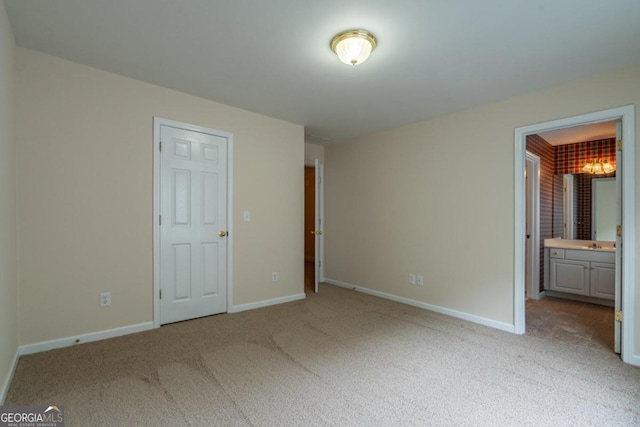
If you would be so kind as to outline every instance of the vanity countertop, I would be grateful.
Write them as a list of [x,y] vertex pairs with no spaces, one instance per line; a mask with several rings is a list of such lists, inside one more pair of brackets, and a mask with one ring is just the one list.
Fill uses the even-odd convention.
[[594,251],[615,252],[616,250],[614,241],[604,241],[582,240],[552,239],[544,239],[544,247],[549,248],[571,249],[576,250]]

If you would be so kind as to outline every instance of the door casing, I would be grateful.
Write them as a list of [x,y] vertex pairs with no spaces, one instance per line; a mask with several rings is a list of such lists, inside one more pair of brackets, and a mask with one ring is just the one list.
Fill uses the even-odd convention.
[[191,131],[212,134],[226,134],[228,139],[227,160],[227,233],[227,312],[233,312],[233,240],[234,236],[233,227],[233,137],[231,133],[154,116],[153,121],[153,215],[152,219],[153,227],[153,318],[154,328],[161,327],[160,308],[160,227],[159,221],[160,213],[161,178],[160,173],[161,162],[160,149],[160,127],[163,125],[176,127]]
[[514,172],[515,214],[514,229],[514,286],[513,290],[514,322],[514,333],[525,334],[525,309],[524,286],[525,262],[525,189],[524,175],[525,165],[526,135],[603,121],[623,120],[623,166],[622,170],[623,200],[622,223],[623,228],[622,245],[622,309],[623,313],[622,334],[622,360],[627,363],[640,366],[640,355],[635,355],[635,314],[634,310],[635,300],[635,151],[635,105],[630,105],[522,127],[515,128]]
[[527,151],[526,154],[526,160],[531,166],[531,175],[528,179],[531,188],[530,193],[530,204],[526,203],[526,208],[529,212],[531,222],[530,227],[530,241],[529,245],[530,251],[525,251],[527,259],[526,261],[530,263],[531,269],[529,275],[529,286],[527,290],[528,297],[536,300],[540,298],[540,230],[539,226],[540,222],[540,170],[541,158]]

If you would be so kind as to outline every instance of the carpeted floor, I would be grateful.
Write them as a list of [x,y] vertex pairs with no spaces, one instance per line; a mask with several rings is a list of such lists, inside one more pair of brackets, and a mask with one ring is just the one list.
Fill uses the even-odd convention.
[[[427,311],[324,284],[319,294],[309,294],[306,300],[242,313],[214,316],[166,326],[153,331],[22,357],[10,388],[6,404],[64,405],[67,426],[323,426],[390,426],[487,425],[491,426],[640,425],[640,368],[624,365],[612,351],[607,339],[579,324],[581,316],[566,314],[559,327],[551,314],[567,304],[557,300],[533,301],[527,304],[529,335],[518,336]],[[576,313],[590,309],[577,305],[564,311]],[[555,309],[542,306],[544,302],[556,304]]]

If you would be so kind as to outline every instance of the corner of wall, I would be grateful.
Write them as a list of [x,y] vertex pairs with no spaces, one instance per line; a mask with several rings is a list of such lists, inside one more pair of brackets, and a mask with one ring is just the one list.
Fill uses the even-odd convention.
[[18,336],[17,295],[17,270],[16,179],[15,122],[15,44],[12,31],[5,8],[4,3],[0,3],[0,405],[4,402],[17,361]]

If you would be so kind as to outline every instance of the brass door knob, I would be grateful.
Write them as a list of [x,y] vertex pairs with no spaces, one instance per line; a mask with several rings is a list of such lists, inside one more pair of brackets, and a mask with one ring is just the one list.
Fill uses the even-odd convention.
[[316,232],[312,230],[310,233],[312,234],[310,235],[315,235],[316,233]]
[[227,232],[225,231],[221,231],[218,233],[220,237],[224,237],[227,236]]
[[324,233],[320,230],[319,230],[314,233],[317,235],[321,235]]

